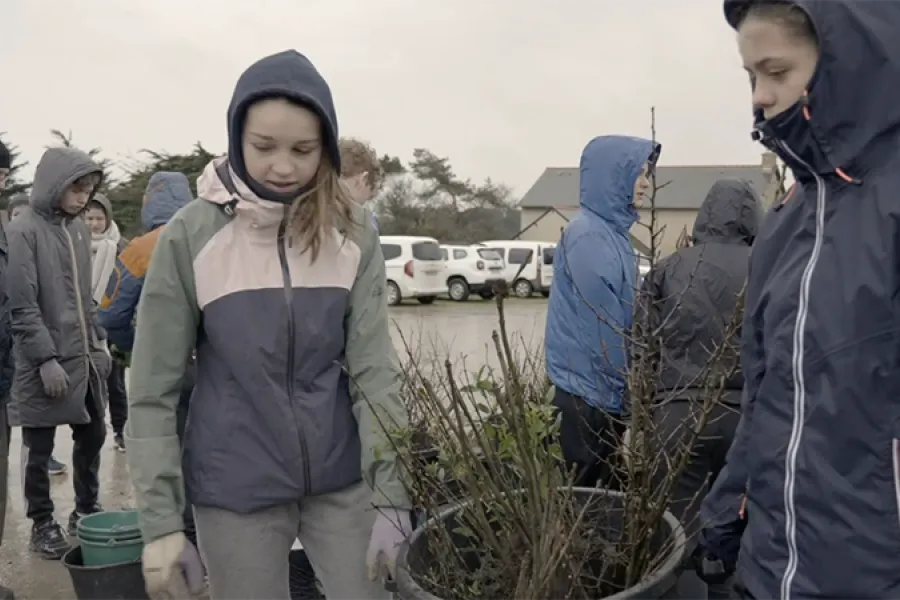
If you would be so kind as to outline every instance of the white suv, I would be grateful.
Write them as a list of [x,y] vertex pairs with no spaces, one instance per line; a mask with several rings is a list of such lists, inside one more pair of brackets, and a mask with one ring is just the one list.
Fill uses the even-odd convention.
[[415,236],[380,236],[381,249],[384,256],[387,280],[387,301],[390,306],[399,305],[405,298],[416,298],[420,304],[432,304],[439,294],[443,293],[445,289],[444,264],[437,240],[431,237]]
[[441,245],[441,251],[446,267],[445,274],[449,298],[455,301],[466,301],[471,293],[479,294],[484,300],[493,297],[493,287],[495,282],[503,281],[504,262],[500,255],[497,251],[480,246],[448,245]]

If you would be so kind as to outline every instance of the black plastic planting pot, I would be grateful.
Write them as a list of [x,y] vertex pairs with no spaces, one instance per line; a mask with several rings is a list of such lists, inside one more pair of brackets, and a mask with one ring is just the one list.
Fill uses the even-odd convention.
[[[401,600],[443,600],[440,596],[432,594],[417,583],[417,577],[423,576],[433,562],[441,560],[441,556],[435,556],[428,547],[427,530],[438,527],[446,527],[452,530],[456,528],[456,516],[468,506],[469,502],[461,502],[449,508],[422,524],[411,536],[401,549],[397,559],[396,580],[397,598]],[[672,513],[666,512],[654,543],[658,549],[671,548],[670,552],[659,568],[638,585],[606,597],[613,600],[652,599],[677,599],[675,587],[684,559],[686,537],[681,526]],[[574,488],[575,498],[583,501],[592,500],[591,512],[597,506],[597,514],[604,514],[604,528],[611,539],[621,530],[623,524],[621,518],[624,495],[620,492],[588,488]]]
[[102,566],[85,566],[82,557],[82,549],[76,546],[63,557],[62,562],[69,573],[75,593],[75,597],[79,600],[149,600],[145,587],[140,560],[118,564]]

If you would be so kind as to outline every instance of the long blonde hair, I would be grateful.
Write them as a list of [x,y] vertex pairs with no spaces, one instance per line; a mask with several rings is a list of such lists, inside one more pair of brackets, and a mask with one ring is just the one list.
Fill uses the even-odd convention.
[[339,175],[332,165],[327,153],[323,153],[315,177],[315,184],[312,189],[295,199],[290,208],[291,234],[300,239],[304,245],[302,249],[310,252],[311,262],[316,262],[324,240],[332,234],[332,229],[336,229],[346,237],[353,235],[361,225],[354,218],[355,203],[339,180]]

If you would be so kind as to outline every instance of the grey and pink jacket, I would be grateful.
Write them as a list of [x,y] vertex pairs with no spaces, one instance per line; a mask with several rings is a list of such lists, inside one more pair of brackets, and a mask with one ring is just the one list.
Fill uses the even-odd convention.
[[[183,529],[184,484],[188,486],[194,504],[246,514],[278,505],[302,503],[304,497],[339,491],[364,479],[373,489],[376,506],[410,507],[385,430],[407,424],[407,414],[400,398],[400,371],[389,333],[384,262],[376,232],[365,209],[354,206],[355,228],[348,232],[329,230],[314,263],[299,241],[280,235],[287,206],[260,198],[227,166],[225,158],[210,163],[198,180],[198,198],[179,211],[160,233],[143,286],[131,365],[128,456],[146,542]],[[182,460],[174,419],[186,365],[196,347],[196,379]]]

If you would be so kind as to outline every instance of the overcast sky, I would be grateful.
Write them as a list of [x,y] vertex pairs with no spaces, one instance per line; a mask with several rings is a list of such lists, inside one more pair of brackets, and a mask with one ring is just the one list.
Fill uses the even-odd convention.
[[217,153],[226,148],[225,113],[236,78],[256,58],[292,47],[307,55],[329,81],[335,98],[341,133],[367,139],[380,151],[409,158],[414,147],[424,147],[451,159],[460,175],[479,179],[490,176],[524,193],[546,166],[574,166],[585,143],[595,135],[618,133],[649,136],[649,108],[655,104],[663,164],[756,164],[762,150],[750,140],[750,90],[738,57],[733,33],[722,19],[722,0],[256,0],[0,0],[3,82],[0,92],[0,127],[33,164],[50,141],[49,128],[72,130],[77,145],[102,148],[111,159],[125,158],[142,148],[186,152],[196,140]]

